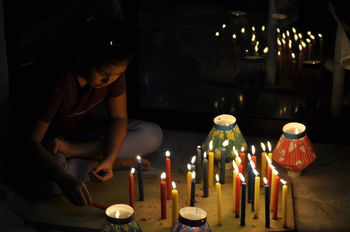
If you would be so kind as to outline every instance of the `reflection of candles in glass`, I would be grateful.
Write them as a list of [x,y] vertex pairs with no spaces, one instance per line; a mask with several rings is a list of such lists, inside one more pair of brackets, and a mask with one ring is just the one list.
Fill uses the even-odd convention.
[[306,41],[308,45],[308,52],[307,57],[310,61],[311,58],[312,44],[311,40],[308,38],[306,38]]
[[217,224],[220,225],[222,224],[222,195],[221,188],[220,179],[218,174],[216,174],[216,186],[217,202]]
[[239,175],[241,184],[241,212],[240,221],[240,225],[243,226],[245,225],[245,221],[246,207],[246,185],[244,176],[240,173]]
[[265,144],[261,142],[261,144],[260,142],[262,150],[261,155],[261,178],[262,176],[261,181],[261,185],[263,184],[262,181],[265,176],[266,178],[266,172],[267,164],[265,155],[267,155]]
[[207,197],[209,196],[208,187],[208,163],[206,150],[203,154],[203,167],[202,165],[203,171],[202,169],[203,173],[203,197]]
[[221,33],[217,32],[216,31],[215,36],[216,52],[216,56],[217,60],[216,58],[217,65],[220,65],[220,57],[219,42],[219,38],[220,34]]
[[260,191],[260,179],[259,174],[255,168],[254,170],[255,179],[254,198],[254,218],[256,218],[256,220],[259,216],[259,207]]
[[195,179],[196,173],[194,170],[192,173],[191,189],[190,204],[191,207],[194,207],[195,203],[195,197],[196,181]]
[[212,139],[209,143],[208,161],[208,187],[212,187],[213,186],[214,178],[214,156],[213,147],[213,143]]
[[139,194],[139,199],[140,201],[144,201],[144,193],[143,180],[142,167],[142,163],[141,156],[137,156],[137,164],[138,178]]
[[129,176],[129,204],[133,209],[134,207],[134,201],[135,203],[134,196],[134,176],[135,168],[131,168]]
[[186,198],[187,200],[186,201],[189,206],[190,204],[191,188],[192,177],[191,166],[190,164],[187,164],[187,170],[188,168],[187,177],[187,196],[186,194],[187,198]]
[[178,190],[176,189],[176,185],[174,181],[172,181],[172,226],[175,223],[178,218],[179,205],[178,204]]
[[166,175],[167,191],[167,200],[171,200],[172,194],[172,180],[171,171],[171,167],[170,152],[168,151],[167,150],[165,154],[166,158]]
[[280,180],[280,181],[282,184],[283,185],[282,190],[282,225],[283,227],[287,227],[287,190],[288,192],[287,182],[285,180],[281,179]]
[[165,182],[166,177],[166,173],[164,172],[163,171],[161,175],[160,188],[161,204],[161,219],[166,219],[167,215],[166,208],[166,193],[167,195],[166,188],[166,180]]
[[225,140],[222,145],[221,153],[220,166],[220,182],[221,184],[225,184],[225,171],[226,157],[227,153],[226,155],[226,147],[228,146],[229,142],[228,140]]
[[265,227],[269,228],[270,226],[270,217],[269,200],[269,187],[268,183],[267,178],[264,177],[263,180],[264,180],[265,200]]

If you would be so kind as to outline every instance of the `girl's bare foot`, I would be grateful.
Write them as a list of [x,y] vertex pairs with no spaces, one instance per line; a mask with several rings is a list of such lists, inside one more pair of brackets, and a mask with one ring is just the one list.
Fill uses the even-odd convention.
[[[125,169],[129,169],[133,167],[136,168],[137,166],[137,161],[134,157],[133,159],[119,159],[115,160],[115,164],[114,168],[118,170]],[[142,169],[145,171],[149,170],[151,166],[151,164],[149,160],[141,158],[142,164]]]

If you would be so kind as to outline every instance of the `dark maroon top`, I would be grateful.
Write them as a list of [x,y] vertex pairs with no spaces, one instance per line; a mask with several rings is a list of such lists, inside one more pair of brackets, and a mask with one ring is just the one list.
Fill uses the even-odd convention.
[[71,73],[62,75],[54,85],[47,98],[43,99],[43,103],[39,108],[37,115],[36,114],[37,119],[41,120],[50,124],[49,133],[58,136],[63,136],[80,126],[81,121],[90,113],[94,110],[97,105],[102,102],[105,98],[118,96],[124,93],[126,89],[125,82],[125,74],[123,74],[115,81],[106,87],[96,89],[89,86],[81,87],[77,78]]

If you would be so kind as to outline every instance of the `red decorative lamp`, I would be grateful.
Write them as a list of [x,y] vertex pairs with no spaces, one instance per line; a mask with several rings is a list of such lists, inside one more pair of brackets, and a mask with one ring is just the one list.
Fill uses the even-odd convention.
[[273,151],[273,160],[277,163],[286,168],[290,177],[297,177],[301,175],[303,169],[307,167],[310,164],[316,159],[316,155],[313,149],[313,147],[306,133],[306,126],[300,123],[296,122],[291,122],[283,125],[283,133]]

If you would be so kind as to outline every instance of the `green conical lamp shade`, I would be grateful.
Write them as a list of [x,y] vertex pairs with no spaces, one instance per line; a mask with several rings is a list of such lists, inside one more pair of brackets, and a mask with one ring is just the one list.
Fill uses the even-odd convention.
[[213,141],[213,149],[215,156],[215,160],[220,160],[221,156],[221,151],[222,145],[225,140],[228,140],[228,146],[225,147],[227,156],[226,157],[226,163],[234,159],[233,146],[239,152],[243,146],[245,151],[247,150],[247,145],[246,141],[241,132],[238,126],[236,119],[233,115],[226,114],[222,114],[215,117],[213,121],[214,123],[212,128],[205,140],[202,146],[203,151],[209,151],[209,145],[210,141]]

